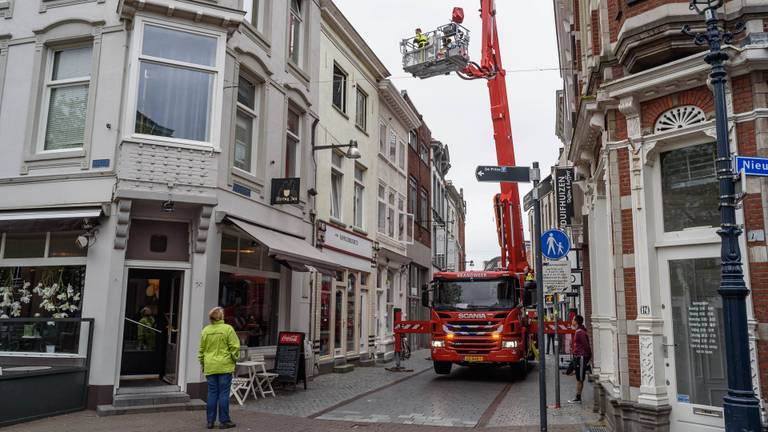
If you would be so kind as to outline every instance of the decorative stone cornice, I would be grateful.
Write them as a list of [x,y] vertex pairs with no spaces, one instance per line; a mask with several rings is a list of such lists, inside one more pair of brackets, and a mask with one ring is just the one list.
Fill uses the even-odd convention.
[[231,34],[243,23],[245,11],[226,7],[213,3],[192,2],[188,0],[120,0],[118,11],[122,18],[131,19],[139,12],[147,12],[185,19],[191,21],[217,26],[227,30]]
[[383,79],[378,84],[378,92],[381,99],[392,112],[396,115],[399,120],[408,131],[416,128],[422,123],[418,115],[405,100],[401,94],[389,79]]

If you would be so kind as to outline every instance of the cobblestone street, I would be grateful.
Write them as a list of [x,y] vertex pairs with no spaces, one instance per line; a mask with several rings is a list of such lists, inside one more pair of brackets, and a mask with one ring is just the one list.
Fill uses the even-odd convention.
[[[242,408],[233,403],[232,415],[241,430],[268,431],[322,431],[330,430],[410,431],[410,425],[434,426],[436,431],[449,427],[482,428],[489,430],[523,431],[539,429],[537,369],[533,369],[523,382],[510,380],[505,369],[471,368],[455,368],[450,376],[435,375],[427,358],[428,351],[415,352],[406,365],[414,372],[402,373],[387,372],[383,367],[357,368],[351,373],[321,375],[309,383],[308,390],[279,391],[276,398],[249,400]],[[8,429],[21,432],[64,431],[82,432],[108,430],[115,432],[141,430],[179,430],[194,430],[203,426],[203,412],[184,412],[157,414],[145,414],[99,418],[91,410],[15,426]],[[563,408],[549,410],[549,422],[555,430],[582,431],[585,424],[596,421],[598,417],[591,412],[592,394],[590,385],[585,386],[583,405],[570,405],[566,401],[573,396],[575,384],[572,377],[561,377]],[[554,405],[553,368],[548,368],[549,405]]]

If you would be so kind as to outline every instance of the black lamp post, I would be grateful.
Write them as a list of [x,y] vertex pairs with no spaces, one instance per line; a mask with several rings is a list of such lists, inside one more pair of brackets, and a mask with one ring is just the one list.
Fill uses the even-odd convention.
[[710,51],[704,59],[711,67],[710,78],[715,100],[717,147],[716,171],[719,184],[719,203],[721,226],[718,232],[721,238],[721,276],[719,292],[723,299],[723,321],[725,329],[728,387],[728,392],[724,399],[724,410],[725,430],[731,432],[758,432],[761,428],[759,402],[753,391],[747,321],[746,298],[749,292],[744,281],[740,250],[738,238],[742,231],[736,222],[735,213],[736,198],[735,193],[735,182],[730,151],[727,113],[725,98],[725,87],[727,76],[724,63],[729,57],[721,48],[721,44],[730,43],[735,34],[744,28],[740,25],[735,32],[727,32],[720,29],[716,10],[724,4],[723,0],[690,0],[690,8],[705,17],[707,29],[704,33],[692,33],[689,26],[683,27],[683,32],[695,38],[696,45],[708,43]]

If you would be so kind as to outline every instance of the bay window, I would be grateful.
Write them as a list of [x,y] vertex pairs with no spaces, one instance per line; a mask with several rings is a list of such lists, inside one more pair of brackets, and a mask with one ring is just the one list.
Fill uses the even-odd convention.
[[148,137],[180,140],[196,143],[212,143],[216,136],[218,112],[216,105],[220,100],[219,77],[223,61],[219,45],[222,39],[220,35],[173,27],[173,28],[139,20],[137,26],[139,37],[138,46],[137,85],[135,92],[134,134]]
[[258,122],[259,116],[257,87],[250,79],[240,76],[238,84],[236,126],[234,156],[234,166],[248,172],[253,172],[256,165],[257,148],[256,141],[258,134]]
[[84,139],[88,98],[90,82],[92,47],[85,47],[69,48],[52,51],[48,62],[49,68],[46,74],[44,118],[45,132],[41,150],[48,151],[78,149],[84,147]]

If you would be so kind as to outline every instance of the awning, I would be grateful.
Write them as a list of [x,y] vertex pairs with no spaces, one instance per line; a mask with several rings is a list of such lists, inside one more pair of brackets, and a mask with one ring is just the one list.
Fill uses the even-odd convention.
[[96,219],[102,215],[102,207],[90,207],[35,209],[0,211],[0,231],[20,232],[70,231],[82,229],[84,219]]
[[313,269],[326,274],[334,274],[339,265],[323,252],[317,249],[307,242],[299,238],[273,230],[229,217],[229,221],[248,234],[255,240],[268,249],[268,254],[286,265],[293,270],[306,272]]

